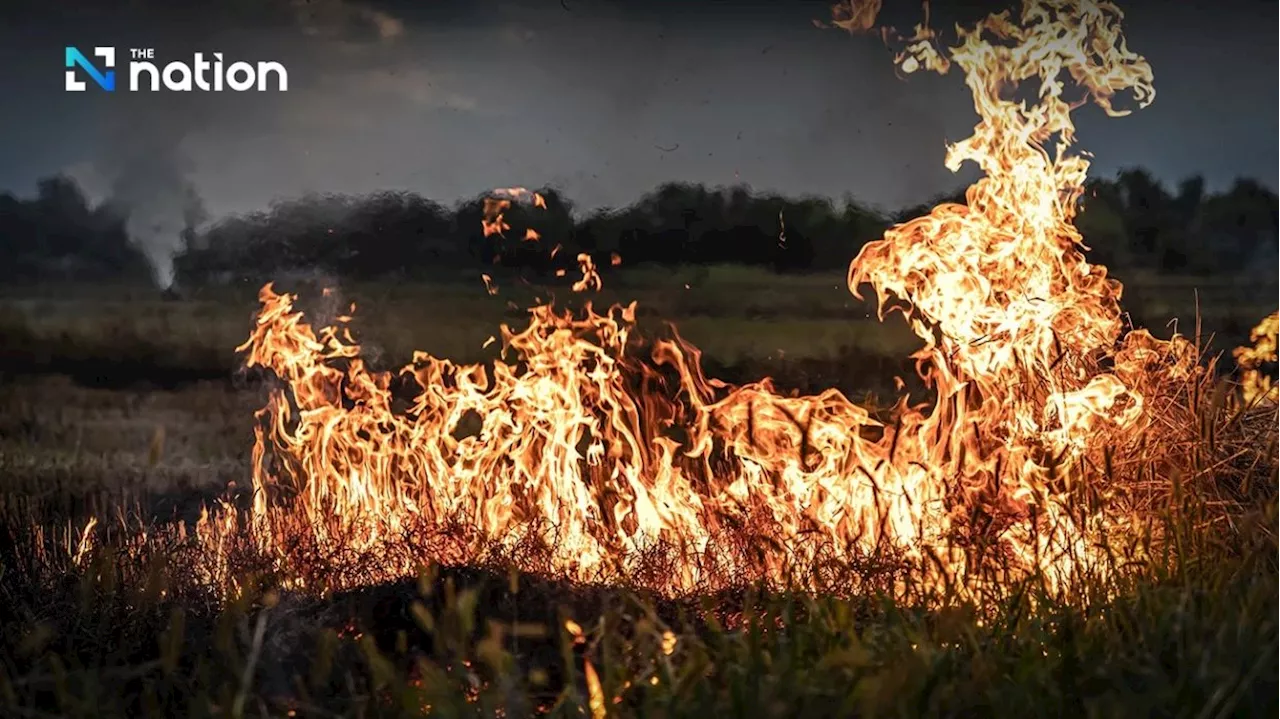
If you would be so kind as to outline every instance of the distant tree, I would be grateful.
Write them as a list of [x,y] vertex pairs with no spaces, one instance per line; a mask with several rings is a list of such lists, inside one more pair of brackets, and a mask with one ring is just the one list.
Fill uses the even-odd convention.
[[898,211],[893,216],[893,221],[897,223],[906,222],[916,218],[929,215],[935,206],[946,203],[967,204],[966,193],[968,189],[962,188],[952,191],[936,195],[927,202]]
[[1091,262],[1112,267],[1132,265],[1134,257],[1128,238],[1125,220],[1125,208],[1123,196],[1117,183],[1104,179],[1095,179],[1088,183],[1074,223],[1088,249],[1088,257]]
[[130,244],[121,219],[104,207],[91,206],[78,184],[71,178],[60,175],[41,179],[37,184],[37,196],[27,201],[8,194],[0,195],[0,238],[7,260],[0,270],[0,276],[11,282],[69,279],[97,280],[145,277],[147,272],[145,260],[140,252]]
[[[964,192],[947,193],[888,217],[845,196],[841,207],[824,198],[759,193],[744,185],[710,188],[698,184],[673,182],[660,185],[626,208],[597,210],[575,220],[572,202],[555,188],[537,189],[545,208],[535,203],[532,195],[517,197],[489,191],[449,208],[409,192],[385,192],[367,196],[313,195],[273,205],[268,211],[224,219],[193,239],[179,266],[187,274],[265,276],[282,268],[305,267],[364,278],[429,275],[436,267],[493,266],[542,274],[574,265],[578,252],[592,252],[606,268],[612,252],[622,255],[622,264],[741,263],[790,272],[844,268],[866,242],[881,237],[890,224],[926,215],[940,202],[965,202]],[[1137,266],[1175,272],[1211,273],[1238,270],[1276,253],[1276,194],[1257,182],[1241,180],[1224,193],[1209,193],[1202,177],[1187,177],[1171,193],[1144,169],[1127,169],[1113,179],[1090,179],[1075,220],[1091,261],[1118,268]],[[4,226],[28,255],[47,256],[54,248],[75,246],[77,235],[46,217],[86,217],[74,186],[53,182],[31,203],[0,195]],[[484,233],[485,200],[507,199],[502,233]]]
[[1187,258],[1183,249],[1184,241],[1174,239],[1174,235],[1183,232],[1179,226],[1173,197],[1146,169],[1132,168],[1123,171],[1118,175],[1117,181],[1125,207],[1124,217],[1127,235],[1141,261],[1171,271],[1186,269]]
[[1278,208],[1276,194],[1255,181],[1240,179],[1225,193],[1208,197],[1203,204],[1201,226],[1205,254],[1219,259],[1223,271],[1236,271],[1250,268],[1274,277],[1274,263],[1265,262],[1259,266],[1256,259],[1274,257],[1278,240],[1277,221]]
[[341,242],[346,256],[345,271],[357,277],[368,278],[392,275],[410,275],[431,269],[447,250],[447,238],[451,230],[451,218],[443,206],[415,194],[404,192],[384,192],[367,198],[360,202],[342,222]]

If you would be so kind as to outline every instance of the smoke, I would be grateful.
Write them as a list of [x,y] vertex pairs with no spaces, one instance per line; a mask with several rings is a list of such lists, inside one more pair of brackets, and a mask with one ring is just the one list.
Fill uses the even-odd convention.
[[174,260],[184,249],[196,230],[208,217],[203,201],[189,178],[190,166],[176,151],[166,151],[152,147],[150,152],[142,151],[124,163],[115,166],[109,192],[108,205],[125,219],[125,229],[129,239],[143,254],[149,263],[157,286],[163,290],[173,287],[175,273]]
[[186,247],[188,241],[208,218],[206,206],[192,179],[196,167],[185,148],[211,119],[204,98],[190,99],[179,93],[157,94],[129,93],[112,97],[103,127],[102,139],[89,161],[94,175],[105,192],[105,204],[123,220],[128,239],[146,258],[159,289],[171,289],[175,278],[174,260]]
[[[117,93],[104,101],[101,142],[87,163],[104,191],[106,205],[122,219],[130,242],[146,257],[158,288],[171,289],[175,280],[175,259],[210,219],[210,211],[192,178],[200,174],[218,179],[221,163],[227,158],[227,146],[276,123],[282,111],[297,103],[297,92],[306,88],[306,77],[299,77],[288,95],[248,93],[159,92]],[[351,0],[275,0],[266,3],[244,2],[237,19],[228,24],[223,9],[165,14],[151,7],[136,6],[139,29],[129,29],[138,39],[117,41],[120,47],[153,47],[157,58],[190,58],[192,52],[226,52],[229,58],[278,61],[290,67],[316,68],[313,56],[327,57],[360,49],[360,37],[373,45],[392,42],[404,32],[403,22],[387,13]],[[288,41],[300,35],[309,38],[304,48]],[[216,189],[205,186],[210,196],[217,198]],[[198,169],[194,157],[202,158]]]

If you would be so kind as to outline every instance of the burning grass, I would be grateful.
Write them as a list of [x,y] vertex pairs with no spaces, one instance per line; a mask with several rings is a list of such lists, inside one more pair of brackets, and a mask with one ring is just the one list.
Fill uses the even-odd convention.
[[[28,620],[7,641],[48,670],[9,673],[0,698],[25,707],[84,700],[109,677],[123,712],[423,712],[467,715],[732,713],[789,715],[1090,711],[1140,713],[1196,706],[1204,716],[1274,699],[1277,405],[1261,370],[1275,360],[1275,322],[1269,317],[1240,358],[1243,388],[1221,378],[1195,341],[1125,326],[1119,283],[1086,260],[1072,222],[1088,163],[1069,151],[1073,130],[1060,76],[1068,73],[1094,102],[1115,116],[1114,93],[1131,89],[1141,105],[1152,98],[1151,67],[1125,47],[1114,5],[1028,0],[1019,16],[995,15],[959,32],[960,44],[944,50],[925,23],[896,58],[901,71],[963,69],[980,117],[973,136],[949,148],[948,167],[972,160],[986,172],[960,204],[944,204],[867,245],[849,267],[849,290],[874,289],[882,314],[899,310],[924,345],[914,355],[923,402],[904,394],[892,408],[860,406],[833,387],[811,395],[780,392],[770,378],[738,385],[709,377],[694,346],[675,333],[638,342],[636,304],[568,311],[536,303],[523,330],[501,327],[501,354],[489,364],[462,364],[420,352],[396,373],[370,367],[343,314],[316,329],[295,306],[296,296],[264,286],[257,322],[243,350],[248,364],[274,377],[255,429],[251,486],[232,492],[192,523],[153,524],[142,511],[60,516],[37,499],[5,498],[5,602]],[[159,642],[150,653],[125,632],[125,661],[101,668],[110,648],[79,649],[73,669],[56,642],[92,622],[119,622],[126,611]],[[485,206],[484,232],[503,232],[505,208],[538,195],[507,189]],[[838,11],[838,25],[868,30],[878,2]],[[65,619],[38,605],[80,594],[82,612]],[[598,291],[602,280],[588,255],[573,291]],[[1014,102],[1006,89],[1039,78],[1038,102]],[[1122,686],[1131,696],[1111,704],[1098,693]],[[179,651],[189,637],[214,639],[187,655]]]
[[[260,556],[232,553],[237,591],[228,597],[211,596],[202,545],[161,531],[138,543],[139,524],[82,532],[89,507],[73,513],[41,501],[18,505],[6,496],[0,548],[0,609],[9,619],[0,632],[0,704],[9,715],[114,716],[230,715],[311,716],[413,715],[428,707],[439,716],[579,716],[603,701],[607,716],[824,716],[884,714],[1057,716],[1065,706],[1105,715],[1268,715],[1277,709],[1275,471],[1238,461],[1215,471],[1216,481],[1187,482],[1174,494],[1155,494],[1144,512],[1169,540],[1146,561],[1113,567],[1113,585],[1076,584],[1069,594],[1047,594],[1041,581],[1003,584],[978,600],[887,580],[901,569],[894,564],[797,567],[797,573],[859,580],[861,592],[818,594],[742,585],[710,595],[669,601],[637,587],[571,584],[515,573],[510,564],[534,565],[555,555],[524,547],[524,556],[490,552],[467,567],[426,567],[404,581],[328,595],[284,591]],[[354,572],[382,566],[384,556],[314,556],[318,566]],[[1274,413],[1241,421],[1275,423]],[[432,537],[414,537],[428,553]]]
[[[594,296],[598,306],[637,301],[639,329],[647,334],[661,331],[664,322],[677,320],[682,336],[702,350],[712,375],[741,384],[769,374],[783,387],[811,394],[836,385],[851,396],[873,389],[890,394],[893,385],[882,380],[911,371],[902,361],[920,342],[902,322],[874,322],[874,306],[849,295],[842,275],[819,274],[794,277],[736,267],[714,267],[702,272],[624,266],[608,273],[604,290]],[[0,372],[65,373],[85,382],[122,387],[147,384],[176,388],[199,381],[227,380],[243,366],[234,350],[256,305],[253,290],[194,288],[184,300],[160,301],[152,288],[46,287],[47,294],[35,298],[0,289]],[[497,296],[488,296],[476,277],[465,283],[453,278],[438,283],[342,285],[343,297],[377,313],[362,314],[357,329],[363,345],[378,352],[370,358],[378,369],[420,350],[466,362],[488,361],[496,352],[483,342],[502,321],[518,322],[534,297],[551,297],[552,289],[504,281]],[[1214,348],[1227,349],[1248,342],[1248,329],[1272,308],[1258,298],[1267,297],[1266,288],[1246,287],[1222,278],[1126,275],[1125,308],[1141,326],[1163,326],[1173,317],[1199,317],[1216,332]],[[854,377],[847,369],[857,366],[867,370]],[[297,292],[299,282],[281,285]]]
[[[1045,575],[991,584],[981,597],[915,581],[911,563],[888,547],[863,557],[822,557],[792,565],[792,583],[754,584],[746,574],[716,590],[670,599],[656,593],[673,557],[654,552],[609,586],[555,580],[555,552],[545,545],[477,542],[463,566],[439,566],[467,535],[446,525],[406,528],[396,557],[334,543],[289,546],[291,569],[306,568],[306,592],[285,589],[295,578],[245,534],[229,536],[222,562],[209,562],[208,546],[190,531],[183,538],[147,498],[66,496],[74,488],[8,484],[0,499],[0,615],[10,618],[0,632],[0,712],[8,715],[161,716],[186,715],[354,716],[414,714],[426,706],[442,716],[578,716],[603,702],[608,716],[830,716],[850,713],[1057,715],[1063,706],[1105,714],[1267,714],[1276,710],[1276,409],[1270,402],[1241,403],[1237,387],[1205,373],[1147,395],[1168,398],[1154,441],[1138,442],[1141,454],[1112,455],[1111,475],[1067,495],[1065,511],[1089,515],[1101,491],[1123,487],[1146,542],[1138,553],[1108,557],[1106,571],[1053,591]],[[137,445],[140,476],[167,453],[151,451],[148,427],[174,422],[205,438],[166,452],[224,457],[249,434],[232,422],[248,402],[216,390],[131,400],[126,415],[110,414],[121,399],[104,391],[46,387],[14,395],[20,424],[48,439],[96,417],[102,427],[83,445],[87,454],[107,448],[106,426],[117,432],[117,444]],[[406,580],[325,593],[318,588],[360,585],[388,564],[413,567]],[[754,546],[725,537],[722,553],[748,555]],[[187,528],[195,527],[198,495],[186,504]],[[1183,474],[1161,474],[1160,467],[1184,468]]]
[[[946,203],[867,244],[849,266],[848,287],[856,298],[870,285],[883,315],[899,310],[924,346],[911,356],[929,396],[918,404],[906,395],[881,417],[832,388],[807,396],[781,394],[769,378],[737,386],[706,375],[697,349],[676,334],[636,348],[636,303],[571,312],[536,303],[524,329],[501,328],[501,355],[490,364],[462,364],[421,352],[396,373],[371,369],[349,327],[354,306],[317,330],[295,306],[298,297],[264,286],[256,327],[243,346],[248,364],[278,378],[256,429],[252,510],[218,507],[195,530],[217,561],[245,535],[294,586],[328,591],[410,574],[425,543],[440,561],[469,561],[493,544],[506,551],[531,545],[550,562],[520,567],[577,581],[624,583],[646,574],[668,596],[721,589],[743,579],[788,584],[796,567],[901,561],[913,583],[981,596],[991,588],[1036,575],[1060,592],[1121,562],[1141,561],[1155,540],[1141,514],[1148,491],[1204,475],[1198,407],[1213,385],[1213,370],[1184,336],[1161,340],[1124,324],[1121,284],[1086,259],[1073,221],[1089,162],[1073,152],[1072,111],[1084,101],[1065,99],[1067,73],[1085,98],[1118,117],[1115,93],[1130,91],[1141,107],[1154,97],[1151,66],[1125,46],[1115,6],[1028,0],[1018,18],[997,13],[959,32],[959,45],[940,49],[936,33],[921,25],[895,60],[903,71],[963,69],[980,119],[971,137],[948,148],[948,168],[972,161],[985,172],[960,204]],[[382,555],[382,567],[370,574],[316,583],[314,555]],[[501,189],[485,204],[484,233],[501,233],[512,202],[542,203],[539,194]],[[585,253],[574,292],[599,291],[602,279]],[[1040,80],[1037,102],[1015,101],[1007,91],[1031,79]],[[862,9],[846,8],[836,19],[851,29],[864,29]]]
[[[899,324],[882,325],[868,318],[872,308],[848,295],[841,276],[827,273],[796,278],[742,268],[703,268],[706,273],[672,270],[665,274],[645,268],[626,266],[609,270],[607,287],[596,295],[597,305],[638,300],[641,326],[647,333],[678,317],[682,331],[725,371],[743,363],[775,362],[779,359],[839,360],[849,351],[888,358],[902,357],[916,344],[913,335]],[[159,301],[154,292],[70,286],[61,287],[42,298],[0,296],[0,369],[43,369],[58,364],[83,367],[81,374],[119,374],[119,365],[134,365],[136,381],[171,374],[177,378],[208,379],[228,377],[243,365],[234,351],[256,306],[255,292],[230,288],[201,288],[180,301]],[[381,369],[424,348],[438,356],[472,362],[490,360],[495,353],[483,343],[501,322],[520,321],[535,298],[564,300],[571,290],[502,279],[498,295],[487,295],[477,273],[464,282],[453,276],[437,283],[342,284],[343,297],[380,311],[361,320],[359,331],[368,348],[376,348],[386,363],[374,362]],[[292,288],[305,287],[304,296],[335,285],[308,281],[287,283]]]
[[[736,716],[828,716],[860,713],[1058,715],[1064,706],[1105,714],[1265,714],[1276,709],[1276,407],[1204,372],[1145,391],[1160,414],[1149,438],[1112,455],[1108,473],[1066,495],[1063,511],[1089,517],[1100,497],[1121,490],[1143,540],[1137,551],[1104,557],[1104,570],[1062,586],[1044,573],[988,583],[981,595],[923,582],[910,559],[888,544],[859,556],[817,556],[791,564],[791,575],[766,585],[745,574],[672,600],[656,592],[680,557],[653,551],[608,585],[558,580],[554,545],[471,540],[474,528],[445,523],[406,527],[396,541],[381,547],[299,541],[289,546],[287,571],[247,533],[226,533],[220,561],[211,562],[207,543],[191,531],[178,532],[143,501],[130,505],[118,496],[68,502],[57,494],[4,493],[0,555],[0,614],[17,619],[4,625],[0,701],[5,713],[110,716],[232,715],[311,716],[411,715],[427,707],[442,716],[599,716],[678,716],[712,712]],[[745,557],[758,548],[749,534],[722,537],[713,551]],[[403,581],[367,585],[389,565],[412,567]],[[110,401],[97,389],[86,403],[91,415]],[[162,415],[192,402],[150,400]],[[1017,574],[997,556],[988,571]],[[74,424],[85,418],[65,407],[58,413]],[[118,417],[105,421],[129,434]],[[243,399],[223,411],[235,415]]]

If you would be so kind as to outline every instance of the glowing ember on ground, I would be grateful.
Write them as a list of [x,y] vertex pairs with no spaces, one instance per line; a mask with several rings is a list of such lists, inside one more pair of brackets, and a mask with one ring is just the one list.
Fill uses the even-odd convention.
[[[1115,6],[1071,0],[1027,0],[1020,15],[995,14],[959,33],[959,44],[944,51],[925,23],[895,60],[902,71],[963,69],[980,119],[971,137],[948,148],[946,165],[975,162],[987,175],[968,190],[966,205],[944,204],[866,246],[850,266],[849,290],[874,289],[882,309],[900,309],[925,345],[914,357],[936,397],[925,407],[898,406],[888,427],[834,389],[804,398],[778,394],[768,380],[738,387],[703,377],[697,350],[676,337],[658,340],[643,354],[632,341],[635,305],[574,313],[533,306],[525,330],[501,329],[504,358],[491,366],[462,365],[420,353],[401,372],[417,389],[408,411],[393,409],[393,374],[369,371],[344,322],[315,331],[294,308],[295,297],[264,286],[257,326],[243,347],[249,365],[269,368],[281,382],[258,417],[253,508],[246,517],[224,506],[200,522],[199,535],[212,544],[246,529],[283,575],[305,581],[307,557],[378,557],[342,582],[371,582],[412,574],[418,561],[466,562],[485,551],[540,545],[545,562],[523,568],[585,580],[633,579],[670,592],[762,579],[783,582],[795,570],[889,555],[912,566],[923,585],[960,582],[969,587],[1041,572],[1051,584],[1064,582],[1116,546],[1130,519],[1111,495],[1110,478],[1118,460],[1158,428],[1153,419],[1171,403],[1161,388],[1202,371],[1188,342],[1122,332],[1119,283],[1086,262],[1072,221],[1089,163],[1067,152],[1074,137],[1065,75],[1112,116],[1114,94],[1129,89],[1141,106],[1153,97],[1151,68],[1125,47]],[[484,203],[484,235],[509,230],[502,213],[528,192],[517,188]],[[854,32],[873,28],[878,1],[837,7],[836,23]],[[582,254],[576,292],[600,289],[600,278],[590,257]],[[1013,101],[1010,89],[1030,79],[1039,86],[1037,102]],[[431,557],[414,552],[415,541],[429,534]],[[1089,511],[1073,501],[1088,486]]]

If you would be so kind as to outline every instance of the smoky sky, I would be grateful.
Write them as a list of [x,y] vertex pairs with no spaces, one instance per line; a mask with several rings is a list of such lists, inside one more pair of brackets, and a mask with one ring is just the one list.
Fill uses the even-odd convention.
[[[887,209],[915,203],[965,184],[973,175],[944,169],[945,143],[966,137],[977,119],[961,74],[896,76],[889,52],[878,39],[813,26],[831,16],[826,2],[545,0],[541,2],[298,0],[245,0],[205,3],[198,9],[153,1],[82,2],[73,9],[23,0],[0,10],[0,138],[0,189],[30,195],[36,178],[67,171],[97,200],[125,186],[134,197],[164,190],[174,197],[198,196],[210,217],[265,208],[273,201],[312,192],[358,193],[405,188],[447,202],[502,185],[557,186],[583,209],[626,205],[662,181],[676,180],[855,199]],[[1095,154],[1092,175],[1106,177],[1127,166],[1145,166],[1168,183],[1199,173],[1215,188],[1247,175],[1275,187],[1277,179],[1277,6],[1275,2],[1121,2],[1129,46],[1153,65],[1157,95],[1152,106],[1116,120],[1089,106],[1076,112],[1080,147]],[[161,63],[219,51],[230,61],[279,61],[289,69],[288,93],[191,93],[63,92],[62,53],[65,46],[153,47]],[[935,25],[975,19],[988,8],[935,2]],[[889,19],[906,27],[920,19],[920,3],[887,1]]]

